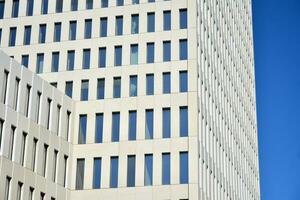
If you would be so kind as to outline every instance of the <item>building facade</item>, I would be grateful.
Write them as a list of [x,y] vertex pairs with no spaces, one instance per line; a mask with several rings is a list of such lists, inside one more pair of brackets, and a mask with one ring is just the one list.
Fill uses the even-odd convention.
[[0,193],[4,200],[63,199],[77,200],[85,198],[96,199],[170,199],[174,200],[197,199],[227,200],[234,199],[260,199],[259,182],[255,90],[251,4],[250,0],[237,1],[233,0],[222,1],[142,0],[0,0],[0,48],[5,53],[0,54],[1,107],[0,114],[1,147],[0,152]]

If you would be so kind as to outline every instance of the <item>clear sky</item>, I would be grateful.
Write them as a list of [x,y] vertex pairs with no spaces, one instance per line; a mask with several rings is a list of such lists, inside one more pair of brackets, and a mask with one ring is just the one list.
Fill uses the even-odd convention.
[[260,163],[261,193],[261,200],[300,200],[300,0],[253,0],[254,41],[255,49],[256,75],[257,104],[258,116],[259,151]]

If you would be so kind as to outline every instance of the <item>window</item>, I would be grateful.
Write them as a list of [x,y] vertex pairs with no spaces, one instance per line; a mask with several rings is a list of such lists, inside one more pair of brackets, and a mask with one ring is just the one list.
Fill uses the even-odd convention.
[[180,152],[180,184],[187,184],[189,179],[188,176],[188,152]]
[[25,155],[25,151],[26,143],[27,133],[23,132],[22,135],[21,146],[20,159],[20,163],[23,167],[24,165]]
[[61,22],[56,22],[54,25],[54,36],[53,41],[56,42],[60,42],[61,40]]
[[45,193],[41,192],[40,195],[40,200],[46,200],[44,199],[45,197]]
[[93,175],[93,189],[100,189],[101,185],[101,162],[102,162],[101,158],[94,158],[94,162]]
[[15,82],[14,94],[13,107],[16,111],[18,107],[19,90],[19,88],[20,80],[21,79],[17,78],[16,77]]
[[25,116],[28,117],[29,115],[30,98],[31,94],[31,87],[30,85],[26,85],[25,101],[24,112]]
[[93,9],[93,0],[86,0],[86,9]]
[[63,175],[63,186],[66,187],[66,178],[67,170],[68,156],[66,155],[64,155],[63,170],[64,168]]
[[52,100],[48,98],[47,101],[47,109],[48,107],[47,114],[47,121],[46,119],[47,125],[47,129],[50,130],[50,126],[51,114]]
[[73,86],[73,81],[67,81],[66,83],[65,90],[65,94],[70,97],[72,98]]
[[135,34],[139,33],[139,16],[138,14],[134,14],[132,15],[131,16],[131,34]]
[[166,31],[171,30],[171,11],[167,10],[169,11],[164,11],[163,14],[163,30]]
[[139,4],[139,0],[132,0],[132,4]]
[[29,55],[22,55],[21,62],[21,64],[27,68],[28,68],[29,60]]
[[37,53],[37,57],[36,70],[37,75],[38,74],[43,72],[44,60],[44,54],[42,53],[38,54]]
[[116,6],[123,6],[124,4],[124,0],[116,0]]
[[23,184],[22,182],[18,182],[17,193],[17,200],[21,200],[22,196]]
[[186,29],[187,27],[187,9],[180,9],[179,12],[180,18],[179,22],[180,20],[180,29]]
[[57,119],[56,124],[56,134],[59,135],[60,129],[60,124],[61,110],[61,105],[58,104],[57,107],[57,115],[56,119],[57,117],[56,121]]
[[72,71],[74,70],[75,60],[75,51],[73,50],[69,50],[67,53],[67,71]]
[[84,144],[86,143],[86,139],[87,125],[87,115],[80,115],[79,118],[79,129],[78,140],[78,144]]
[[33,12],[34,0],[27,0],[26,12],[26,16],[32,16],[33,14]]
[[46,24],[41,24],[39,28],[39,43],[45,43],[46,37]]
[[162,130],[163,138],[170,138],[171,134],[171,121],[170,108],[163,108],[163,125]]
[[104,99],[105,91],[105,79],[103,78],[99,79],[97,81],[97,99]]
[[153,154],[145,154],[145,158],[144,173],[144,184],[145,186],[149,186],[153,184]]
[[56,10],[55,8],[56,13],[61,13],[63,10],[63,0],[56,0]]
[[114,77],[113,84],[113,97],[116,98],[120,98],[121,96],[121,77]]
[[96,122],[95,133],[95,143],[102,143],[103,141],[103,118],[104,120],[103,115],[103,113],[97,113],[96,116],[96,120],[95,124]]
[[69,28],[69,40],[76,40],[76,33],[77,25],[77,21],[70,21]]
[[127,157],[127,187],[134,187],[135,185],[135,178],[136,164],[136,160],[135,155],[130,155],[128,156]]
[[130,78],[130,96],[132,97],[137,96],[137,75],[131,75]]
[[101,0],[101,8],[105,8],[108,7],[108,0]]
[[36,122],[39,123],[40,105],[41,98],[41,94],[38,90],[37,94],[36,109],[36,116],[35,114],[36,118]]
[[128,139],[129,141],[136,140],[137,123],[137,112],[135,111],[129,111],[129,115],[128,128]]
[[67,110],[66,125],[66,137],[65,137],[68,142],[69,135],[70,127],[71,112]]
[[11,177],[6,176],[8,177],[6,177],[5,189],[4,194],[4,198],[5,200],[9,200],[10,198],[10,191]]
[[149,3],[155,2],[155,0],[148,0]]
[[146,112],[146,120],[145,124],[146,122],[145,131],[145,139],[153,139],[153,109],[147,109]]
[[33,200],[34,192],[34,188],[30,187],[29,188],[29,195],[28,200]]
[[87,80],[82,80],[81,83],[81,101],[86,101],[88,100],[89,86],[89,81]]
[[188,107],[184,106],[182,107],[180,107],[180,137],[187,137],[188,135]]
[[12,11],[12,18],[18,17],[19,7],[19,0],[13,0]]
[[57,88],[57,82],[50,82],[50,86],[51,85],[56,88]]
[[43,149],[43,155],[42,170],[42,174],[41,172],[42,176],[43,176],[45,177],[47,169],[47,159],[48,149],[48,145],[46,144],[44,144]]
[[53,163],[52,161],[53,164],[52,171],[53,169],[52,174],[52,178],[53,182],[56,182],[56,173],[57,169],[56,171],[57,167],[57,163],[58,155],[58,151],[56,150],[54,150]]
[[42,0],[41,9],[41,14],[47,14],[48,12],[48,0]]
[[121,66],[122,64],[122,46],[115,46],[115,52],[114,65],[117,66]]
[[4,122],[1,118],[0,120],[0,150],[1,152],[2,140],[3,130],[4,124]]
[[117,156],[113,156],[112,158],[111,156],[110,167],[110,188],[117,188],[118,186],[118,158]]
[[107,17],[104,17],[100,18],[100,37],[106,37],[107,35]]
[[162,185],[169,185],[170,183],[170,153],[163,153],[162,156]]
[[52,55],[52,61],[51,72],[58,72],[59,66],[59,52],[53,52]]
[[165,94],[169,94],[171,91],[171,76],[170,72],[164,72],[163,75],[163,93]]
[[155,13],[150,12],[152,13],[147,13],[147,32],[154,32],[155,30]]
[[34,172],[35,170],[35,165],[37,150],[37,145],[38,139],[34,138],[33,141],[32,156],[31,168]]
[[84,38],[87,39],[91,38],[92,32],[92,19],[86,19],[85,22],[85,27]]
[[4,15],[5,5],[5,0],[1,0],[0,3],[0,19],[3,19]]
[[113,112],[112,115],[112,139],[111,137],[112,142],[117,142],[119,141],[120,125],[120,112]]
[[24,31],[24,37],[23,44],[25,45],[29,45],[30,44],[31,36],[31,26],[25,26]]
[[84,176],[85,160],[83,159],[77,159],[77,163],[76,176],[76,184],[75,189],[78,190],[82,190],[84,185]]
[[116,20],[115,31],[115,35],[122,35],[123,33],[123,16],[116,16]]
[[179,72],[180,84],[179,82],[180,88],[180,92],[187,92],[188,90],[188,75],[187,71],[181,71]]
[[1,101],[2,102],[5,104],[6,102],[6,97],[8,82],[8,78],[9,72],[5,70],[4,71],[3,82],[2,86]]
[[154,48],[154,43],[147,43],[147,63],[154,63],[154,52],[155,52],[154,50],[155,46]]
[[82,68],[85,69],[89,69],[90,67],[90,49],[84,49],[83,52],[83,59]]
[[180,39],[179,42],[180,48],[179,46],[180,50],[179,50],[180,52],[180,60],[187,60],[188,56],[188,52],[187,39]]
[[71,11],[77,11],[78,9],[78,0],[71,0]]
[[164,41],[163,44],[163,61],[166,62],[170,61],[171,59],[171,41]]
[[154,93],[154,74],[147,74],[146,77],[146,95],[153,95]]
[[[0,45],[1,47],[2,34],[2,28],[0,28]],[[1,2],[0,1],[0,3],[1,3]],[[1,19],[1,18],[0,17],[0,19]]]
[[130,48],[131,49],[130,56],[130,63],[131,65],[135,65],[138,64],[138,44],[132,44]]
[[16,27],[12,27],[10,28],[9,41],[9,46],[15,46],[16,40],[16,34],[17,28]]
[[98,64],[99,68],[103,68],[106,67],[106,47],[100,47],[99,50],[98,60]]

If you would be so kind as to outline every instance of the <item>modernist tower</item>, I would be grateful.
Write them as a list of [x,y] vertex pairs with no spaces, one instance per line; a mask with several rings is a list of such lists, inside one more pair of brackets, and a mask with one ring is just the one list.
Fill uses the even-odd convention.
[[258,161],[255,88],[251,0],[0,0],[0,50],[0,107],[0,200],[80,200],[84,199],[127,200],[260,200]]

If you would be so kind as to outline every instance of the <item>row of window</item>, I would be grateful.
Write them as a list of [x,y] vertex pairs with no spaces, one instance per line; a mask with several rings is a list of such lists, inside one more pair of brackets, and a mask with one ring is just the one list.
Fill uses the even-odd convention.
[[[162,160],[162,168],[161,172],[162,176],[161,183],[163,185],[167,185],[171,184],[171,172],[173,168],[171,165],[171,153],[165,152],[161,154]],[[153,154],[144,154],[144,186],[153,186],[153,171],[158,169],[153,167],[156,165],[153,162]],[[188,171],[188,152],[184,151],[179,153],[179,184],[188,184],[189,180]],[[118,186],[119,173],[118,173],[121,166],[119,166],[119,156],[110,156],[110,167],[109,188],[117,188]],[[127,155],[127,187],[136,187],[136,155]],[[102,169],[102,161],[101,157],[97,158],[94,158],[93,171],[93,189],[101,189]],[[80,190],[84,189],[84,177],[85,163],[85,159],[79,158],[81,159],[77,159],[76,176],[76,182],[75,186],[76,190]]]
[[[145,126],[144,135],[146,140],[153,139],[154,133],[154,121],[155,123],[154,114],[154,109],[145,109]],[[179,109],[179,137],[188,137],[188,106],[180,106]],[[171,138],[172,135],[171,130],[171,108],[167,107],[168,108],[162,108],[162,138]],[[137,136],[137,110],[129,110],[128,113],[128,140],[132,141],[136,140]],[[111,129],[111,142],[118,142],[120,139],[120,122],[121,124],[120,116],[120,112],[112,112],[111,121],[112,122]],[[103,135],[105,134],[103,129],[104,125],[104,113],[96,113],[95,118],[95,143],[103,143]],[[78,144],[86,144],[87,132],[87,119],[88,119],[86,114],[81,114],[79,117],[79,123]]]
[[[19,13],[19,0],[13,0],[12,3],[11,17],[13,18],[18,17]],[[35,3],[34,5],[34,0],[27,0],[26,5],[26,16],[32,16]],[[42,0],[41,3],[40,14],[48,14],[49,0]],[[63,11],[63,0],[55,0],[55,12],[58,13],[62,13]],[[1,0],[0,3],[0,19],[3,19],[4,15],[5,7],[5,0]],[[71,0],[70,5],[70,10],[73,11],[77,11],[78,9],[78,0]],[[93,0],[86,0],[85,5],[85,9],[89,10],[94,8],[94,4]],[[107,8],[109,5],[109,0],[100,0],[100,4],[99,2],[101,8]],[[123,6],[124,4],[124,0],[116,0],[116,6]],[[132,0],[132,4],[139,4],[139,0]],[[154,2],[156,1],[154,0],[148,0],[149,3]]]

